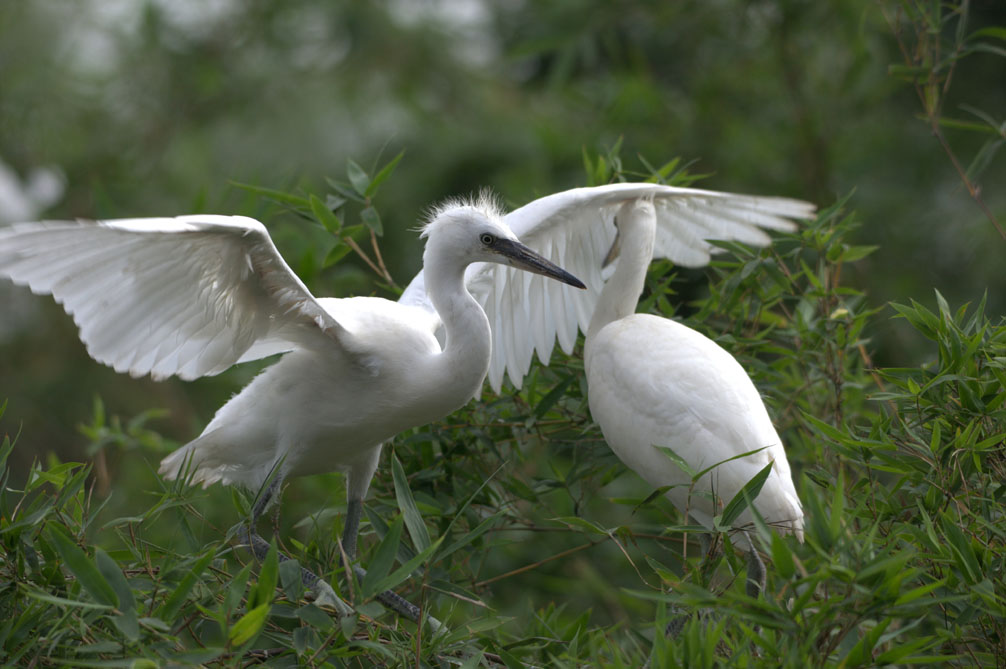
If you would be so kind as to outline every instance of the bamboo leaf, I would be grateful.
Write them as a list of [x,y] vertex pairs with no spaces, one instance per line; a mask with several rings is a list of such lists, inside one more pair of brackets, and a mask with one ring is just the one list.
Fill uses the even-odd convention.
[[425,550],[430,544],[430,536],[415,502],[402,466],[396,455],[392,454],[392,468],[396,499],[403,516],[405,524],[415,547],[420,551]]
[[731,527],[736,518],[754,502],[761,490],[765,482],[771,473],[774,462],[769,462],[750,480],[734,496],[726,506],[717,524],[725,528]]
[[394,562],[401,536],[404,520],[404,515],[399,515],[390,525],[386,534],[382,540],[369,564],[367,573],[363,580],[361,587],[365,598],[371,597],[379,591],[375,584],[384,578],[389,572]]
[[257,635],[264,625],[268,617],[270,604],[262,604],[252,609],[242,616],[230,629],[228,634],[228,638],[231,644],[235,646],[241,646]]
[[193,587],[215,556],[215,550],[211,549],[196,561],[194,565],[187,571],[177,586],[172,590],[171,594],[161,608],[158,615],[161,619],[169,621],[174,620]]
[[366,197],[373,197],[376,193],[379,187],[393,172],[404,155],[405,150],[403,150],[390,161],[375,175],[366,188],[363,194]]
[[351,184],[358,195],[366,197],[368,187],[371,183],[371,179],[363,169],[356,162],[351,159],[347,159],[347,175]]
[[93,599],[99,603],[112,606],[118,606],[118,598],[113,588],[82,549],[77,546],[64,532],[52,524],[49,529],[50,536],[66,567],[74,576],[83,588]]

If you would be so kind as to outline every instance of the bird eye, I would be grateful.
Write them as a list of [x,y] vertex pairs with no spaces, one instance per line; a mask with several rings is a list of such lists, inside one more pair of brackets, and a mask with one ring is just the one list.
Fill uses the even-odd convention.
[[490,246],[494,243],[495,239],[492,235],[487,233],[483,233],[480,237],[480,241],[486,246]]

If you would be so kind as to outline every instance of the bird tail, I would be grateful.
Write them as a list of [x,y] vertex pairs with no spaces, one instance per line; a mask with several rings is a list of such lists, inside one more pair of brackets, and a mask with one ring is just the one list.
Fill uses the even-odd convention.
[[214,457],[213,438],[215,431],[204,434],[162,459],[157,472],[167,480],[181,479],[190,485],[201,484],[204,489],[214,483],[220,482],[225,485],[232,483],[233,476],[227,471],[233,468]]

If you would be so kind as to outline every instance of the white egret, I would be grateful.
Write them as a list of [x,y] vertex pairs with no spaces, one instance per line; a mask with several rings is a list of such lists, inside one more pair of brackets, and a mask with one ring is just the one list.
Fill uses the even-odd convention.
[[[759,197],[652,184],[622,183],[575,189],[542,197],[508,214],[503,220],[532,248],[581,276],[589,288],[580,294],[493,266],[473,265],[467,273],[467,284],[486,310],[493,328],[493,356],[488,379],[498,392],[505,372],[518,388],[534,353],[547,365],[556,337],[565,352],[572,352],[578,328],[585,332],[585,361],[590,409],[607,441],[622,461],[653,486],[677,485],[667,492],[671,502],[711,529],[716,510],[705,492],[727,501],[770,461],[776,462],[754,505],[766,520],[801,535],[803,517],[783,448],[754,385],[735,359],[706,337],[666,318],[634,314],[650,261],[663,256],[682,266],[703,266],[717,250],[708,240],[735,240],[762,247],[772,241],[762,229],[792,230],[792,220],[812,216],[813,205],[785,198]],[[668,446],[697,472],[736,455],[762,449],[753,455],[719,465],[699,480],[688,500],[689,477],[655,446]],[[403,294],[402,301],[430,308],[422,271]],[[601,270],[616,238],[616,216],[622,239],[613,274],[605,284]],[[765,573],[753,546],[741,535],[736,536],[751,549],[751,574]],[[737,520],[750,521],[749,511]]]
[[[222,407],[200,436],[162,460],[160,471],[167,479],[190,475],[193,483],[241,484],[254,491],[272,481],[254,506],[249,525],[250,545],[260,556],[268,546],[254,532],[255,523],[286,478],[336,470],[346,472],[348,505],[342,543],[347,556],[354,556],[362,503],[378,461],[382,443],[404,430],[442,418],[478,395],[490,363],[490,326],[485,314],[463,285],[464,271],[473,262],[501,263],[582,287],[578,279],[524,247],[501,219],[489,197],[475,202],[452,201],[436,209],[422,233],[426,243],[423,259],[434,313],[376,297],[315,298],[282,259],[262,223],[250,218],[205,215],[83,223],[61,222],[23,224],[0,230],[0,273],[38,294],[52,294],[75,319],[90,356],[120,372],[161,379],[174,375],[187,379],[218,374],[234,364],[286,352]],[[415,620],[419,610],[387,592],[384,602]],[[447,335],[442,347],[433,332],[441,326]],[[305,583],[319,586],[316,576],[306,571]]]
[[[803,514],[784,449],[759,393],[741,365],[730,354],[704,335],[672,320],[649,314],[634,313],[653,251],[657,212],[649,199],[626,202],[616,216],[620,261],[605,285],[589,325],[584,344],[584,360],[591,413],[611,448],[627,466],[655,488],[671,486],[665,495],[680,509],[711,530],[721,504],[731,499],[766,466],[773,464],[753,506],[766,522],[802,538]],[[756,597],[762,586],[765,570],[746,532],[734,534],[734,540],[749,549],[748,593]],[[693,484],[691,475],[656,447],[668,447],[696,473],[712,468]],[[753,521],[750,507],[735,520],[741,526]]]

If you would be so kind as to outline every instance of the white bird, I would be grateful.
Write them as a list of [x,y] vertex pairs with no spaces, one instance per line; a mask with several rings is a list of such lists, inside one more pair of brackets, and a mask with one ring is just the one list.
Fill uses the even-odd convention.
[[[493,326],[493,358],[488,378],[496,391],[500,388],[504,370],[518,388],[535,350],[546,365],[556,336],[565,352],[571,352],[579,328],[586,333],[584,353],[590,409],[606,440],[622,461],[654,487],[677,485],[666,493],[674,504],[711,529],[717,511],[708,493],[725,502],[772,460],[775,464],[754,505],[766,521],[801,536],[803,515],[783,448],[753,382],[733,357],[705,336],[666,318],[634,314],[651,259],[662,256],[684,266],[704,266],[716,250],[707,240],[735,240],[762,247],[771,241],[762,229],[793,230],[792,220],[812,216],[814,205],[785,198],[759,197],[651,184],[623,183],[576,189],[543,197],[508,214],[504,220],[529,247],[583,277],[589,289],[579,294],[493,266],[475,265],[468,269],[467,282],[475,297],[483,304]],[[759,452],[718,466],[698,481],[689,494],[690,478],[655,446],[669,447],[696,472],[751,450]],[[402,295],[403,302],[429,307],[422,271]],[[613,273],[605,284],[602,271],[618,237],[620,250]],[[736,538],[752,549],[752,573],[765,572],[744,533]],[[736,522],[750,522],[748,510]]]
[[[585,337],[584,356],[590,411],[610,447],[626,465],[654,488],[670,487],[665,494],[676,507],[712,531],[716,514],[760,472],[771,464],[767,479],[752,504],[766,523],[802,538],[803,513],[784,448],[759,394],[743,367],[725,350],[700,333],[670,319],[635,312],[653,250],[657,216],[652,201],[644,199],[624,203],[617,216],[620,261],[601,294]],[[746,531],[733,534],[734,541],[749,549],[748,593],[756,597],[762,586],[765,570]],[[657,447],[667,447],[686,462],[692,473],[712,469],[696,480]],[[735,520],[736,526],[744,527],[753,521],[750,507]]]
[[[527,249],[504,223],[488,197],[475,202],[452,201],[436,209],[422,232],[429,297],[435,313],[380,298],[315,298],[284,262],[262,224],[252,218],[204,215],[82,223],[54,222],[18,225],[0,231],[0,273],[38,294],[52,294],[75,319],[90,356],[122,372],[161,379],[174,375],[187,379],[217,374],[238,363],[286,352],[220,409],[200,436],[162,460],[160,471],[168,480],[189,475],[192,482],[238,484],[257,490],[272,481],[254,506],[249,524],[250,542],[257,555],[269,548],[254,532],[255,523],[285,478],[337,470],[346,471],[348,504],[342,547],[354,557],[362,502],[378,462],[382,443],[404,430],[437,420],[460,408],[479,393],[490,362],[490,326],[485,314],[463,285],[465,267],[474,262],[500,263],[583,287],[575,277]],[[385,602],[414,619],[418,611],[406,602]],[[442,347],[433,334],[438,327],[447,333]],[[308,572],[304,582],[317,586],[317,578]]]

